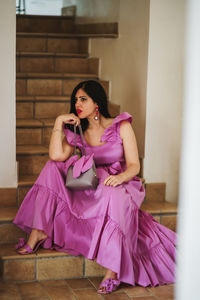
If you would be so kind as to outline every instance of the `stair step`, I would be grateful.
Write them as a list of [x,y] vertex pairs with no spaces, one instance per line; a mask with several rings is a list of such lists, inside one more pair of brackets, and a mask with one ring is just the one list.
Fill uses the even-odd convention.
[[0,212],[0,220],[1,224],[3,222],[11,221],[13,220],[15,215],[16,215],[18,209],[16,208],[18,207],[1,207]]
[[16,147],[16,151],[17,155],[26,155],[43,154],[48,154],[49,150],[48,147],[40,145],[20,145]]
[[16,18],[16,29],[18,33],[18,31],[33,32],[52,32],[56,33],[57,32],[70,33],[74,32],[75,28],[75,22],[74,17],[64,16],[53,16],[33,15],[17,15]]
[[36,175],[26,175],[24,176],[20,176],[18,182],[18,187],[31,186],[33,185],[36,180],[38,176]]
[[18,36],[17,34],[16,43],[16,48],[17,52],[42,52],[47,53],[45,52],[56,53],[70,53],[75,54],[84,53],[88,53],[88,38],[82,38],[71,36],[73,37],[64,37],[66,38],[54,37],[53,38],[46,36],[47,37],[42,37],[26,35]]
[[89,54],[87,53],[68,53],[46,52],[35,52],[17,51],[16,54],[17,57],[37,57],[35,58],[42,57],[60,57],[77,58],[88,58]]
[[17,32],[17,37],[39,37],[62,38],[118,38],[118,34],[114,33],[104,33],[106,34],[98,33],[62,33],[58,33],[34,32]]
[[17,79],[25,78],[26,79],[33,78],[40,79],[38,78],[45,79],[51,78],[49,79],[69,79],[73,78],[88,79],[88,78],[93,79],[98,79],[97,75],[96,74],[80,73],[32,73],[26,72],[28,73],[17,73],[16,75]]
[[[71,95],[72,92],[76,85],[80,84],[80,79],[75,78],[73,79],[61,78],[63,79],[54,78],[50,79],[44,78],[46,79],[39,78],[41,79],[33,78],[34,79],[28,78],[30,79],[24,78],[26,79],[17,79],[16,82],[16,86],[17,96],[50,96],[67,96]],[[108,96],[109,94],[109,82],[100,80],[98,82],[103,86],[107,94]],[[81,78],[84,79],[89,79],[87,78]]]
[[0,251],[0,256],[2,267],[2,277],[3,281],[8,282],[20,282],[24,281],[47,280],[56,280],[63,279],[80,278],[84,278],[90,276],[101,276],[105,273],[105,269],[94,261],[89,260],[85,258],[81,255],[76,257],[70,255],[66,253],[58,252],[54,250],[39,249],[36,254],[25,255],[21,255],[17,254],[14,248],[14,244],[3,244]]
[[0,188],[0,207],[11,207],[16,206],[16,197],[17,189],[15,188]]
[[35,128],[39,127],[39,128],[43,126],[43,122],[40,121],[35,119],[18,119],[17,118],[16,123],[17,128],[27,128],[32,127],[30,128]]
[[36,74],[41,73],[53,73],[57,74],[66,72],[67,74],[76,73],[79,77],[81,73],[82,74],[93,74],[98,75],[99,59],[95,58],[79,58],[59,57],[53,57],[48,55],[48,57],[43,57],[39,56],[37,57],[23,56],[17,57],[16,63],[17,65],[16,69],[20,76],[20,73],[31,73],[36,72]]
[[41,102],[63,102],[70,101],[70,97],[68,96],[17,96],[16,99],[17,102],[38,102],[36,101]]

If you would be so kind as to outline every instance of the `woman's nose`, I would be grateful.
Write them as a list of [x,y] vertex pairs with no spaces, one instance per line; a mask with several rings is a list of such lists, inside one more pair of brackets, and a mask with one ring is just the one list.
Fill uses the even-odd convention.
[[81,101],[82,100],[78,99],[76,100],[76,104],[74,105],[79,106],[81,102]]

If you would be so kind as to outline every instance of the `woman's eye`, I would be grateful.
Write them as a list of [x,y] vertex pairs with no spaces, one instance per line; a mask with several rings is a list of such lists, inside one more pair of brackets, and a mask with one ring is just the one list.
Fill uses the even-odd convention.
[[82,101],[86,101],[88,99],[86,97],[82,97],[81,99]]

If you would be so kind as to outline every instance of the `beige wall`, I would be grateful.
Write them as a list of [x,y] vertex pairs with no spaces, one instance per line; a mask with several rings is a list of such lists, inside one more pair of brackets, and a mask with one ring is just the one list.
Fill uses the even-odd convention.
[[146,114],[146,93],[147,71],[148,45],[149,6],[149,0],[120,0],[119,23],[119,38],[115,39],[91,39],[91,56],[100,58],[101,62],[100,74],[100,78],[110,81],[110,100],[116,104],[120,104],[121,112],[127,111],[133,115],[133,125],[136,135],[140,156],[143,157],[144,153],[145,122]]
[[1,42],[0,53],[0,92],[0,103],[1,107],[0,112],[0,187],[13,187],[17,185],[16,158],[16,145],[15,130],[16,126],[15,107],[15,51],[16,29],[15,0],[8,0],[6,1],[1,1],[0,18],[0,38]]
[[150,5],[149,47],[148,68],[147,95],[145,151],[144,168],[144,176],[147,182],[167,182],[166,199],[171,202],[176,202],[178,197],[178,180],[181,136],[182,104],[183,82],[183,73],[184,33],[184,0],[151,0]]
[[76,22],[79,23],[88,23],[109,22],[117,22],[119,18],[119,10],[120,0],[63,0],[63,6],[65,7],[73,5],[77,6],[76,7]]

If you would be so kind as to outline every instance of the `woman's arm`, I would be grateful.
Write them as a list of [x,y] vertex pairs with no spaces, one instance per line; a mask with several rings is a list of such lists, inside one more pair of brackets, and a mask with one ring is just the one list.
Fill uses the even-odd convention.
[[122,121],[120,125],[120,138],[121,136],[123,142],[124,152],[126,164],[127,167],[125,171],[117,175],[112,175],[106,178],[104,182],[105,185],[117,186],[123,182],[129,181],[130,180],[139,173],[140,169],[140,165],[138,152],[136,138],[133,130],[131,124],[127,121]]
[[64,161],[71,156],[74,147],[69,144],[68,143],[65,137],[64,137],[62,141],[62,134],[63,130],[62,129],[63,123],[74,124],[76,123],[77,125],[80,124],[80,120],[76,115],[72,114],[64,114],[66,115],[62,115],[58,116],[55,122],[50,141],[49,150],[49,156],[51,160],[60,161]]

